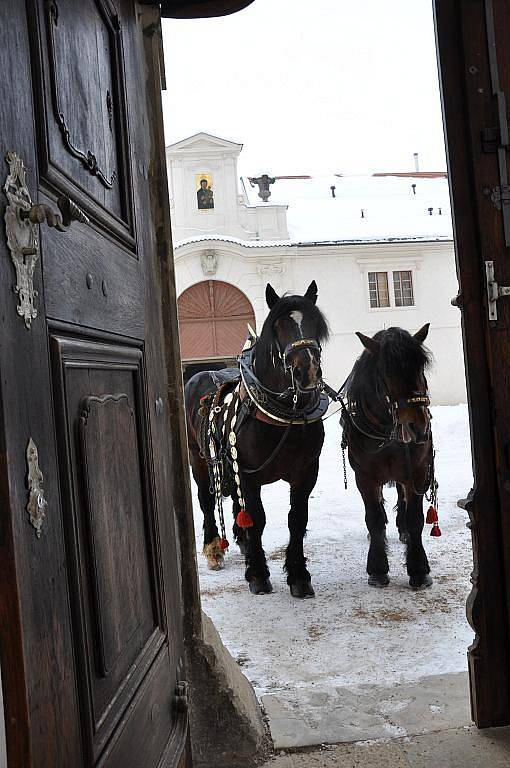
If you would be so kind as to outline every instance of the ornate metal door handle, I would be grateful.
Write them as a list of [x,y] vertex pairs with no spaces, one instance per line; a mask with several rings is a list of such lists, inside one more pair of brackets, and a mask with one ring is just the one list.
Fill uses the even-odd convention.
[[44,496],[43,483],[43,475],[39,467],[38,450],[31,436],[26,451],[28,473],[27,478],[27,488],[29,493],[29,497],[26,509],[30,517],[30,522],[35,529],[36,535],[39,539],[41,537],[42,527],[48,505]]
[[22,220],[27,220],[34,224],[41,224],[45,222],[51,227],[56,229],[61,232],[66,232],[73,221],[78,221],[86,224],[90,223],[89,219],[83,212],[71,199],[66,196],[60,196],[57,201],[57,205],[60,211],[61,216],[54,212],[48,205],[42,204],[33,204],[30,209],[20,209],[19,215]]
[[20,156],[13,152],[8,152],[5,159],[9,167],[9,171],[3,189],[8,201],[4,216],[7,241],[16,274],[16,282],[12,288],[18,297],[17,313],[23,318],[26,328],[30,330],[32,322],[38,315],[35,300],[38,292],[34,287],[34,273],[39,255],[39,242],[37,226],[45,221],[60,232],[66,232],[73,220],[89,224],[87,216],[66,196],[59,197],[57,204],[61,215],[55,213],[49,206],[41,204],[33,204],[27,184],[25,167]]

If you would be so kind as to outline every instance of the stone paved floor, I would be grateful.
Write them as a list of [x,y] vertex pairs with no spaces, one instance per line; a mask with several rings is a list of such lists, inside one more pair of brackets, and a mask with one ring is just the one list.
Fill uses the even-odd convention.
[[470,725],[464,727],[429,733],[423,735],[392,740],[382,743],[371,743],[343,744],[289,753],[283,751],[264,764],[263,768],[510,768],[510,728],[502,728],[479,731]]
[[441,675],[424,678],[414,684],[382,686],[360,686],[350,689],[341,688],[314,694],[317,700],[301,696],[297,690],[294,706],[281,702],[275,697],[265,697],[264,705],[268,714],[276,754],[262,768],[510,768],[510,727],[478,730],[471,724],[467,673],[455,675]]
[[268,718],[275,750],[293,750],[321,744],[355,743],[368,741],[375,742],[398,738],[412,737],[471,725],[469,706],[469,686],[467,673],[429,676],[410,684],[391,684],[383,686],[361,685],[352,687],[332,686],[312,690],[308,687],[262,697],[262,703]]

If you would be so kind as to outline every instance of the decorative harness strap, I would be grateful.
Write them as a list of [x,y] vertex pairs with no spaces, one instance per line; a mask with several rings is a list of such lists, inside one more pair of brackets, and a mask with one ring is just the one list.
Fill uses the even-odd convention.
[[[281,392],[275,392],[263,385],[253,370],[255,344],[250,338],[239,358],[240,377],[234,390],[224,393],[235,382],[229,381],[218,385],[219,380],[213,379],[218,388],[214,395],[209,394],[202,396],[199,412],[201,419],[197,431],[202,455],[208,463],[211,480],[210,490],[215,496],[221,527],[220,549],[225,550],[230,546],[226,536],[223,507],[223,496],[227,494],[229,482],[234,481],[240,510],[236,518],[237,526],[247,529],[253,526],[251,516],[246,512],[240,474],[254,474],[262,471],[274,460],[283,446],[293,425],[308,424],[321,420],[329,405],[328,397],[318,388],[310,392],[310,401],[306,408],[297,409],[298,389],[294,381],[292,368],[288,363],[288,356],[298,349],[308,348],[320,350],[320,346],[314,339],[300,339],[289,344],[280,354],[285,372],[290,371],[292,386]],[[237,435],[248,414],[276,426],[285,427],[285,431],[274,450],[258,468],[241,469],[238,462]],[[292,409],[286,407],[285,398],[292,393]]]
[[[319,388],[309,391],[301,391],[301,394],[309,395],[309,401],[304,408],[297,408],[299,392],[292,378],[292,386],[281,392],[276,392],[266,387],[255,374],[254,365],[255,344],[243,350],[238,359],[241,376],[246,392],[255,407],[276,425],[283,426],[301,424],[309,424],[322,419],[329,406],[328,396]],[[302,339],[288,345],[281,355],[284,368],[288,367],[286,363],[287,355],[299,348],[320,348],[316,341],[307,339]],[[292,407],[288,407],[284,400],[292,395]]]
[[[211,475],[211,493],[214,493],[220,522],[221,532],[220,548],[224,551],[230,547],[226,535],[223,506],[223,495],[227,495],[226,488],[233,478],[236,488],[237,498],[240,509],[236,519],[237,525],[241,528],[249,528],[253,526],[253,521],[245,509],[245,503],[241,487],[240,472],[236,442],[238,429],[239,409],[244,399],[241,395],[241,382],[238,382],[234,390],[222,397],[225,385],[219,388],[209,406],[208,412],[201,414],[203,421],[207,423],[207,454],[203,454],[207,461]],[[207,396],[204,397],[202,407],[206,408],[205,403]],[[226,463],[227,458],[231,469],[231,474]]]

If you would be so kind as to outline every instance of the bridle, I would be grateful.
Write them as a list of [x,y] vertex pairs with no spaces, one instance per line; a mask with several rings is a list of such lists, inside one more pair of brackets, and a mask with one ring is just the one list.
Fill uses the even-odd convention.
[[[283,349],[276,337],[273,342],[278,353],[278,357],[282,365],[284,375],[290,378],[290,385],[281,390],[273,390],[266,386],[255,373],[256,342],[242,352],[238,359],[242,379],[249,397],[253,404],[263,413],[277,422],[283,424],[304,424],[319,420],[327,410],[328,404],[327,398],[324,394],[324,384],[321,377],[317,377],[315,385],[307,389],[301,388],[294,375],[294,369],[289,358],[292,353],[305,349],[313,350],[320,367],[321,345],[314,339],[299,339],[289,343]],[[306,398],[306,403],[303,407],[299,407],[299,395]],[[289,398],[292,404],[288,402]]]
[[[404,449],[408,477],[412,483],[413,491],[418,495],[426,497],[427,489],[431,488],[430,501],[437,500],[437,484],[434,473],[434,452],[432,438],[431,422],[432,416],[429,410],[430,399],[427,393],[417,393],[407,398],[391,399],[386,387],[385,397],[392,426],[390,431],[384,430],[384,426],[378,425],[380,432],[375,432],[373,428],[374,424],[365,417],[365,422],[362,426],[356,410],[356,404],[346,404],[343,395],[348,387],[352,374],[350,374],[337,392],[324,382],[322,387],[330,399],[340,404],[341,416],[340,422],[343,426],[343,433],[341,443],[344,486],[347,490],[346,451],[349,444],[348,436],[352,427],[363,436],[372,440],[377,440],[379,444],[371,452],[364,449],[364,453],[377,454],[392,444],[402,445]],[[427,482],[425,487],[421,492],[415,489],[412,473],[412,467],[409,444],[404,438],[404,425],[398,419],[398,409],[414,406],[426,408],[428,413],[428,424],[425,442],[430,441],[431,458],[429,462]]]
[[307,389],[302,389],[295,380],[294,375],[294,368],[289,360],[289,356],[296,351],[301,351],[306,349],[312,350],[320,368],[321,357],[322,349],[319,343],[314,339],[306,339],[304,338],[296,340],[287,344],[283,350],[277,337],[276,336],[274,342],[283,368],[284,374],[290,376],[291,380],[291,387],[284,391],[287,393],[289,389],[293,391],[294,395],[298,393],[305,394],[311,394],[322,387],[322,381],[321,376],[317,378],[315,386]]
[[428,410],[428,421],[427,432],[425,436],[427,440],[430,430],[430,425],[431,415],[429,410],[430,402],[429,394],[421,393],[408,398],[404,398],[397,400],[391,400],[388,395],[386,396],[392,421],[392,431],[390,439],[399,442],[408,443],[411,441],[404,439],[405,427],[404,423],[399,421],[398,414],[399,409],[414,407],[418,406]]
[[[384,384],[384,393],[379,396],[381,402],[385,402],[391,425],[391,429],[385,429],[384,425],[376,424],[365,416],[360,416],[357,403],[346,403],[344,398],[350,375],[337,392],[328,385],[323,383],[324,390],[330,399],[340,403],[342,417],[344,424],[352,427],[363,436],[379,442],[376,452],[395,442],[405,444],[409,442],[404,436],[405,427],[403,423],[399,421],[398,413],[399,409],[419,406],[428,410],[428,427],[426,436],[427,440],[431,430],[430,421],[432,417],[429,410],[430,399],[427,393],[418,393],[406,398],[393,399]],[[365,413],[361,407],[361,414]],[[380,388],[376,386],[376,391]]]

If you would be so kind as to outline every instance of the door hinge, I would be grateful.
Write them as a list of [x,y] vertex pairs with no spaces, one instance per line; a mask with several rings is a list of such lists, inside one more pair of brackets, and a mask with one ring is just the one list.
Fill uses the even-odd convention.
[[506,205],[510,204],[510,185],[495,186],[494,188],[484,187],[482,191],[484,195],[488,197],[495,208],[501,210],[503,205]]
[[496,152],[499,175],[499,185],[491,189],[483,190],[495,207],[501,210],[504,236],[506,247],[510,247],[510,204],[509,183],[507,165],[507,154],[510,147],[510,136],[508,119],[506,94],[501,85],[498,56],[498,47],[496,39],[496,28],[494,15],[493,0],[485,0],[485,20],[491,85],[491,89],[497,112],[497,125],[489,127],[482,131],[481,142],[483,152]]
[[482,151],[489,154],[493,153],[497,153],[498,149],[501,144],[501,130],[497,127],[492,127],[488,128],[482,129],[481,134],[481,141]]
[[178,681],[176,685],[173,700],[173,709],[180,713],[186,713],[188,710],[188,691],[189,689],[188,682],[184,681]]
[[488,307],[489,321],[495,321],[498,319],[497,310],[497,302],[500,297],[506,296],[510,296],[510,286],[499,286],[495,279],[494,270],[494,261],[486,261],[485,264]]

